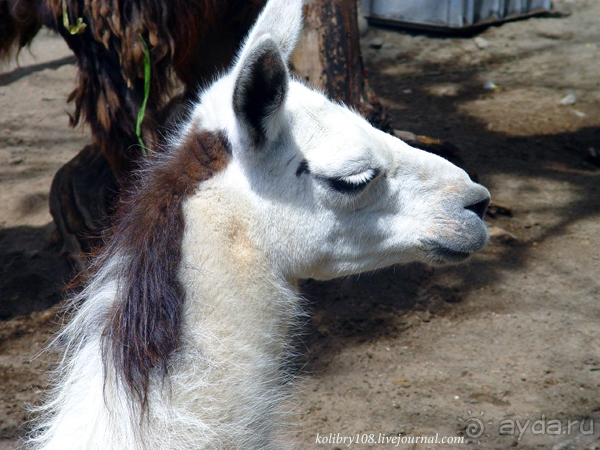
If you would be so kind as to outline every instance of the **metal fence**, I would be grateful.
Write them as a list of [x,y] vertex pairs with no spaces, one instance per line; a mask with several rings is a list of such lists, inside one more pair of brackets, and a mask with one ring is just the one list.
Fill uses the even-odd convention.
[[492,23],[516,19],[521,17],[545,13],[549,12],[552,8],[551,0],[362,0],[362,12],[370,22],[418,28],[446,30],[457,30],[482,26]]

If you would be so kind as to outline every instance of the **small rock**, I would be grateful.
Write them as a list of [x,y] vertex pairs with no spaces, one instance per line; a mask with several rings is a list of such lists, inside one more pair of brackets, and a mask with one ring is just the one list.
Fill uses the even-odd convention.
[[369,44],[370,47],[376,49],[380,49],[383,45],[383,40],[380,38],[375,38],[371,40]]
[[461,85],[454,83],[441,83],[439,84],[432,85],[427,88],[427,91],[436,96],[443,97],[453,96],[457,96],[461,89]]
[[510,406],[510,402],[501,399],[497,397],[487,393],[474,393],[469,396],[473,403],[488,403],[492,404],[496,406]]
[[577,99],[575,95],[571,94],[568,94],[568,95],[561,99],[559,103],[564,106],[572,105],[576,103]]
[[413,133],[396,129],[393,130],[393,135],[399,139],[403,141],[414,142],[418,140],[418,136]]
[[8,162],[9,165],[17,165],[22,163],[23,161],[24,163],[24,158],[22,157],[15,157],[8,160]]
[[417,318],[421,321],[426,323],[430,322],[432,317],[432,313],[429,311],[418,311],[416,314]]
[[20,145],[23,141],[23,139],[19,137],[9,137],[6,141],[9,146],[15,146]]
[[568,40],[573,39],[574,33],[569,31],[565,32],[564,30],[543,30],[536,33],[536,34],[541,37],[548,39],[555,40]]
[[488,227],[488,231],[490,238],[498,241],[504,244],[512,244],[518,241],[517,237],[505,230],[501,228],[493,226]]
[[496,215],[500,215],[508,217],[513,217],[513,213],[511,208],[507,206],[495,202],[491,202],[489,206],[486,214],[492,218],[498,216]]
[[600,166],[600,152],[594,147],[588,147],[587,152],[588,156],[588,160],[595,165]]
[[35,258],[39,256],[39,251],[37,250],[33,250],[25,252],[25,257],[29,259],[31,259]]
[[584,118],[588,115],[583,112],[578,110],[573,109],[573,110],[570,111],[575,115],[580,118]]
[[481,37],[477,37],[473,39],[475,44],[479,49],[484,49],[488,47],[489,47],[490,43],[485,39]]

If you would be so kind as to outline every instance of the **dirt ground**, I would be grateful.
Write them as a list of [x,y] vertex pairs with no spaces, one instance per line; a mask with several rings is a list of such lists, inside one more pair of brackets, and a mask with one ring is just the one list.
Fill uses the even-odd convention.
[[[467,38],[451,38],[370,28],[363,38],[363,52],[370,82],[393,118],[395,128],[444,139],[456,145],[498,205],[486,219],[495,237],[486,249],[462,266],[432,269],[417,264],[326,283],[307,281],[303,287],[311,317],[302,344],[304,377],[291,421],[290,438],[306,449],[364,448],[535,449],[600,449],[600,437],[600,51],[600,3],[596,0],[556,0],[556,9],[569,15],[508,23]],[[35,402],[45,385],[45,374],[53,355],[38,355],[48,338],[57,330],[56,309],[47,309],[61,299],[61,286],[69,277],[69,267],[55,240],[46,202],[53,173],[89,141],[88,131],[68,128],[66,97],[73,88],[76,74],[71,54],[59,38],[42,33],[29,51],[0,73],[0,320],[0,449],[14,448],[27,429],[25,404]],[[441,445],[443,437],[462,437],[469,443]],[[430,442],[409,443],[420,436]],[[401,439],[397,448],[391,438]]]

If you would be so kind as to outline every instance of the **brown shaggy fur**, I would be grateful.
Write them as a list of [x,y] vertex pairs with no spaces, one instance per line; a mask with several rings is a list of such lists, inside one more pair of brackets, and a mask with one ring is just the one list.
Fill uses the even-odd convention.
[[[101,148],[121,182],[136,167],[141,151],[135,131],[137,116],[142,104],[144,95],[144,42],[149,46],[151,61],[151,85],[143,128],[144,143],[152,152],[162,140],[156,130],[165,119],[160,110],[169,101],[171,89],[176,78],[183,84],[187,97],[193,96],[199,85],[228,64],[266,0],[0,0],[0,58],[6,58],[15,50],[28,45],[42,26],[47,26],[61,34],[76,56],[79,70],[78,85],[69,99],[75,101],[76,110],[70,122],[75,125],[82,119],[90,124],[95,145]],[[82,33],[71,35],[63,25],[62,3],[66,2],[69,20],[73,25],[80,16],[87,26]]]

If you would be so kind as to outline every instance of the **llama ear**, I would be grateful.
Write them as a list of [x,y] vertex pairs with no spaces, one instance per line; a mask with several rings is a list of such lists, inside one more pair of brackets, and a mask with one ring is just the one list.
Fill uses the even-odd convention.
[[270,36],[266,35],[257,41],[238,63],[238,71],[233,94],[233,108],[237,118],[255,146],[259,146],[268,140],[275,139],[279,132],[280,125],[279,114],[288,89],[288,71],[278,46]]
[[283,57],[284,61],[288,61],[297,44],[302,27],[303,5],[303,0],[269,0],[249,33],[243,46],[238,60],[244,59],[247,53],[261,37],[268,34],[276,43]]

